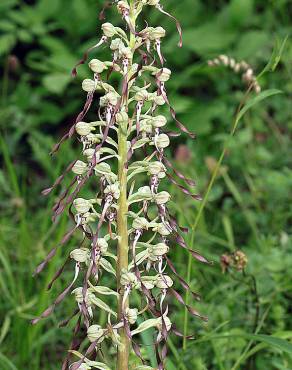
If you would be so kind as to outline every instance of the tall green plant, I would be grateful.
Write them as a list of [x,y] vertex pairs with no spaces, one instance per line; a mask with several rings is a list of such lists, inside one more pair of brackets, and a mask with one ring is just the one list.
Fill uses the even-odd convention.
[[[165,150],[169,145],[171,136],[181,134],[166,131],[167,118],[157,113],[161,105],[168,106],[171,116],[180,130],[194,137],[178,120],[168,98],[166,84],[172,72],[164,66],[165,61],[161,48],[161,41],[167,32],[161,27],[149,27],[138,31],[137,19],[146,5],[152,6],[175,20],[180,37],[179,47],[183,45],[181,29],[177,20],[163,9],[159,0],[132,0],[117,2],[116,7],[126,24],[127,31],[106,22],[101,27],[103,34],[99,42],[90,51],[104,44],[108,45],[113,58],[109,61],[91,60],[88,65],[93,73],[93,78],[83,80],[82,87],[87,94],[85,106],[70,130],[55,147],[53,152],[58,150],[63,141],[77,133],[85,160],[74,160],[51,188],[44,190],[45,195],[61,183],[66,174],[72,171],[75,175],[69,187],[64,190],[54,207],[54,220],[68,207],[74,226],[64,237],[60,244],[65,244],[78,229],[83,237],[79,247],[70,252],[70,258],[75,265],[75,272],[71,282],[55,301],[34,323],[50,315],[58,304],[73,290],[78,307],[71,318],[62,324],[67,324],[74,316],[78,316],[70,351],[80,359],[72,363],[69,355],[63,363],[63,369],[109,369],[108,365],[95,360],[103,342],[108,339],[117,350],[117,370],[128,370],[130,345],[143,364],[136,369],[153,369],[146,364],[135,337],[150,328],[155,328],[157,332],[154,342],[159,369],[164,369],[167,350],[166,343],[170,331],[182,336],[169,317],[169,309],[166,297],[170,294],[187,308],[192,315],[205,319],[195,310],[185,303],[182,297],[173,287],[173,280],[166,272],[167,267],[178,279],[184,289],[190,290],[189,285],[180,277],[168,256],[169,249],[177,244],[187,250],[196,259],[204,263],[209,262],[197,252],[188,248],[181,235],[182,230],[170,213],[167,204],[171,197],[168,192],[159,190],[160,181],[167,178],[185,193],[195,199],[200,199],[199,195],[191,193],[188,189],[195,183],[173,168],[171,163],[165,156]],[[84,117],[93,105],[96,92],[100,93],[97,121],[84,123]],[[95,195],[89,198],[78,197],[80,191],[92,181]],[[38,274],[54,256],[58,247],[55,247],[37,269]],[[107,327],[98,325],[98,315],[101,310],[108,316]],[[116,281],[115,287],[103,285],[108,274]],[[51,282],[50,287],[65,269],[63,265]],[[140,187],[136,186],[146,176],[149,185]],[[112,82],[113,75],[119,76],[120,87]],[[135,291],[140,294],[142,305],[138,307]],[[81,273],[83,285],[76,288],[75,283],[80,280]],[[85,63],[87,54],[77,65]],[[147,311],[151,318],[142,319]],[[87,347],[82,355],[78,350]],[[139,160],[132,160],[134,154]],[[78,73],[75,67],[73,74]]]

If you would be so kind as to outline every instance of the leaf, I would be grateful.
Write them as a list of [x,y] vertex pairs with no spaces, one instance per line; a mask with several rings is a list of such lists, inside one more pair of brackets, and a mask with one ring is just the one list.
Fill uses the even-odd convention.
[[18,370],[18,369],[5,355],[0,352],[0,362],[3,367],[3,369],[8,370]]
[[256,334],[251,335],[246,334],[244,337],[258,341],[263,342],[271,346],[279,349],[284,352],[288,353],[292,355],[292,344],[288,342],[289,341],[277,337],[261,334],[256,335]]
[[264,74],[267,72],[274,72],[281,59],[283,53],[285,48],[286,43],[288,39],[288,34],[280,44],[279,43],[278,41],[277,41],[270,59],[268,63],[258,77],[259,78]]
[[[242,358],[241,362],[243,362],[251,356],[261,350],[267,347],[269,345],[265,342],[262,342],[251,348],[251,350]],[[282,332],[278,332],[274,334],[274,337],[285,339],[291,339],[292,337],[292,332],[290,331],[284,331]]]
[[[157,362],[155,353],[153,341],[155,329],[153,328],[151,329],[150,329],[141,333],[140,336],[144,346],[145,346],[145,351],[147,354],[149,361],[150,359],[150,364],[154,367],[158,366],[157,365]],[[139,316],[137,321],[139,325],[142,321],[141,317],[140,318]]]
[[89,366],[93,367],[100,370],[112,370],[105,364],[100,362],[94,361],[92,361],[83,356],[79,351],[73,350],[71,350],[67,351],[73,354],[79,358],[82,359],[84,358],[84,363],[85,363]]
[[86,360],[85,363],[91,367],[94,368],[101,370],[112,370],[105,364],[100,362],[88,360]]
[[40,19],[44,20],[42,21],[49,19],[52,15],[53,17],[58,10],[59,10],[60,4],[59,0],[50,0],[49,7],[47,0],[38,0],[37,5],[35,10],[40,18]]
[[0,346],[1,344],[4,340],[9,330],[11,323],[11,319],[9,315],[6,315],[3,323],[1,328],[0,337]]
[[90,287],[97,293],[99,294],[106,295],[114,295],[118,297],[119,295],[118,293],[109,288],[105,286],[95,286],[93,285],[89,282]]
[[2,19],[1,21],[0,19],[0,30],[6,32],[13,32],[15,30],[16,26],[15,24],[11,22],[6,19]]
[[221,52],[229,46],[234,40],[236,36],[236,33],[226,29],[218,22],[208,22],[197,28],[188,29],[184,33],[184,46],[200,54],[204,54],[209,52]]
[[[237,116],[236,118],[235,129],[238,123],[245,113],[255,105],[267,98],[274,95],[280,94],[284,93],[280,90],[274,89],[270,89],[262,92],[253,98],[248,101],[240,111]],[[236,131],[234,130],[233,130],[234,133]]]
[[103,258],[100,259],[100,264],[104,270],[105,269],[108,272],[114,274],[112,275],[116,275],[115,269],[112,266],[110,262]]
[[12,49],[15,44],[16,40],[15,36],[12,34],[6,34],[0,37],[0,55],[6,54],[8,52]]
[[232,0],[229,5],[226,9],[226,21],[231,24],[232,24],[232,26],[240,27],[244,25],[250,21],[252,14],[254,6],[254,0]]
[[255,56],[261,55],[264,48],[270,44],[270,36],[267,32],[260,30],[254,30],[243,33],[242,36],[236,46],[236,50],[235,55],[238,59],[242,59],[253,58],[253,60]]
[[144,138],[139,140],[132,146],[133,151],[134,150],[137,149],[143,146],[151,140],[148,138]]
[[221,334],[208,336],[205,338],[200,339],[194,342],[197,342],[195,343],[203,342],[211,340],[222,339],[227,338],[225,339],[236,338],[245,338],[247,339],[265,343],[272,347],[279,349],[284,352],[292,355],[292,344],[290,343],[286,340],[273,336],[271,336],[263,334],[248,334],[242,333],[244,334]]
[[43,79],[43,84],[48,90],[50,92],[54,93],[59,94],[63,92],[70,81],[71,80],[70,75],[65,74],[61,73],[53,73],[46,75]]
[[7,9],[11,8],[18,3],[18,0],[1,0],[0,5],[0,11],[7,10]]
[[136,329],[131,332],[132,336],[133,335],[140,333],[149,329],[149,328],[156,327],[159,322],[159,319],[148,319],[140,324]]
[[92,303],[100,308],[105,311],[111,314],[115,317],[117,317],[117,314],[112,310],[111,309],[107,304],[100,299],[96,297],[92,297],[91,300]]

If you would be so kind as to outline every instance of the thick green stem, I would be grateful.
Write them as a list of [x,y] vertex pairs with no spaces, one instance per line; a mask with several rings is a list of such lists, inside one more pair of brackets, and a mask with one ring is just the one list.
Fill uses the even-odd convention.
[[[128,204],[127,201],[127,156],[128,152],[127,145],[127,127],[119,127],[118,136],[118,152],[119,158],[118,177],[120,188],[120,197],[118,203],[117,226],[117,231],[119,239],[118,243],[117,264],[117,282],[119,295],[118,308],[118,319],[122,320],[122,302],[124,293],[120,283],[122,269],[128,269],[129,257],[128,228],[127,221]],[[121,344],[118,348],[117,361],[117,370],[129,370],[129,356],[130,342],[124,327],[119,330]],[[130,10],[130,19],[133,26],[135,29],[135,15],[134,0],[130,0],[131,9]],[[130,40],[130,46],[134,54],[135,42],[135,35],[131,33]],[[128,95],[123,98],[123,104],[126,111],[128,110]],[[128,300],[126,303],[126,307],[128,307]],[[130,60],[130,65],[132,64],[132,60]]]
[[[118,175],[120,187],[120,197],[118,203],[117,228],[119,239],[118,244],[117,276],[119,296],[118,316],[120,321],[122,318],[122,309],[123,291],[120,285],[121,271],[128,268],[128,254],[129,250],[128,241],[127,214],[128,209],[127,202],[127,172],[126,168],[127,154],[127,137],[123,130],[120,128],[118,133],[119,155],[119,166]],[[117,370],[128,370],[129,346],[129,340],[124,329],[122,328],[119,333],[121,337],[121,344],[118,349]]]

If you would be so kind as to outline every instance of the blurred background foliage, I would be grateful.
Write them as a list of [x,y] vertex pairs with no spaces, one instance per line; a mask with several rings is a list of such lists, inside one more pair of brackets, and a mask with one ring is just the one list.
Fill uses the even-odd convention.
[[[81,66],[77,79],[71,80],[70,71],[85,49],[98,41],[100,23],[98,16],[103,2],[94,0],[0,0],[0,63],[1,73],[0,140],[2,164],[0,175],[1,200],[0,253],[0,370],[51,370],[60,369],[60,362],[70,342],[71,328],[58,329],[58,322],[72,311],[73,300],[67,299],[54,316],[35,327],[30,327],[29,320],[45,308],[65,283],[67,271],[50,294],[46,292],[46,285],[74,243],[64,248],[39,278],[32,279],[33,269],[50,248],[56,245],[70,224],[63,216],[55,226],[51,222],[50,208],[57,193],[49,198],[40,196],[41,190],[51,184],[68,162],[78,155],[76,143],[66,143],[57,157],[51,159],[48,154],[53,144],[70,125],[83,104],[85,97],[80,87],[82,78],[90,76],[87,67]],[[266,73],[259,81],[263,89],[280,88],[284,93],[271,97],[249,110],[242,120],[235,136],[228,141],[225,158],[195,231],[187,235],[188,243],[215,262],[213,266],[203,266],[197,262],[189,263],[187,255],[176,246],[171,253],[179,272],[203,298],[201,302],[191,302],[199,311],[210,317],[207,324],[186,316],[183,308],[172,301],[173,319],[181,330],[196,334],[196,340],[185,343],[175,337],[171,338],[167,369],[197,370],[204,369],[292,369],[291,348],[292,248],[289,234],[291,223],[291,191],[292,179],[290,138],[292,122],[292,44],[289,37],[281,54],[277,55],[279,64],[273,73]],[[199,192],[204,195],[224,144],[229,136],[235,111],[244,94],[244,86],[239,77],[226,69],[207,67],[207,60],[223,53],[240,60],[245,59],[259,74],[269,61],[274,49],[280,48],[286,36],[291,34],[292,0],[168,0],[164,6],[180,19],[184,32],[184,49],[178,49],[175,24],[155,11],[145,15],[152,25],[163,25],[170,34],[163,45],[168,64],[174,73],[168,87],[170,98],[181,120],[199,137],[193,141],[184,136],[174,139],[170,153],[175,164],[187,175],[197,179]],[[172,208],[184,225],[193,226],[200,207],[172,186],[173,200]],[[232,269],[223,275],[220,265],[220,256],[239,249],[247,255],[248,263],[244,273]],[[107,16],[115,25],[120,20],[112,10],[107,10]],[[153,353],[146,345],[143,350],[153,365]],[[106,57],[106,51],[91,54],[101,59]],[[144,344],[152,341],[146,335],[141,338]],[[112,355],[105,349],[105,357]]]

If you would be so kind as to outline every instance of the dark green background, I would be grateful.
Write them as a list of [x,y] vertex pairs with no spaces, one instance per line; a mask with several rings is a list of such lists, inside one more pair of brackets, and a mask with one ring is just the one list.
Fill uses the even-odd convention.
[[[98,15],[104,1],[88,0],[44,0],[34,1],[0,0],[0,116],[2,168],[0,172],[1,206],[0,246],[0,370],[50,370],[60,369],[60,362],[70,341],[71,328],[58,329],[57,322],[71,312],[73,300],[68,297],[52,318],[32,328],[28,321],[44,309],[71,277],[70,268],[51,293],[46,293],[45,286],[70,249],[66,246],[38,279],[31,278],[34,267],[60,239],[70,224],[65,216],[54,226],[50,219],[50,208],[57,192],[48,199],[41,196],[40,191],[52,183],[67,163],[78,155],[78,145],[70,143],[65,145],[57,157],[52,159],[47,155],[53,144],[67,129],[82,106],[86,95],[80,89],[82,78],[91,76],[86,66],[81,67],[77,78],[72,80],[70,70],[86,48],[96,42],[100,36]],[[292,42],[288,38],[276,70],[265,74],[259,81],[263,89],[281,89],[283,94],[274,96],[253,107],[244,117],[234,138],[229,140],[223,168],[212,189],[194,237],[192,247],[215,262],[211,268],[194,261],[190,280],[192,288],[203,295],[202,303],[191,302],[199,311],[209,316],[208,325],[189,317],[187,328],[189,333],[195,333],[199,342],[190,341],[183,352],[181,339],[171,338],[167,370],[233,369],[238,359],[242,359],[236,369],[292,369],[291,347],[287,341],[291,338],[292,259],[288,225],[291,220],[291,144],[290,139],[292,120]],[[177,48],[178,37],[174,23],[155,10],[144,16],[152,26],[163,25],[169,33],[162,47],[173,75],[168,85],[169,96],[180,118],[189,129],[197,133],[197,140],[193,141],[184,136],[173,139],[170,154],[177,167],[197,180],[200,193],[204,195],[211,177],[212,165],[218,158],[230,132],[235,111],[244,94],[245,87],[239,76],[224,68],[208,68],[207,60],[223,53],[251,64],[258,75],[266,65],[274,49],[278,50],[284,39],[291,34],[292,4],[291,0],[168,0],[164,7],[180,19],[184,32],[184,49]],[[222,275],[219,256],[237,249],[244,251],[248,258],[247,274],[255,277],[260,308],[258,333],[269,335],[270,343],[256,336],[249,357],[241,356],[249,342],[247,335],[253,333],[255,318],[255,296],[250,279],[235,271]],[[169,186],[174,201],[171,207],[183,225],[194,224],[199,204],[186,197],[173,186]],[[177,247],[170,253],[180,273],[187,280],[188,256]],[[184,309],[174,301],[170,301],[173,319],[182,331],[184,324]],[[110,10],[106,18],[117,25],[120,19]],[[100,59],[107,58],[107,52],[91,53]],[[145,348],[145,357],[153,357]],[[192,244],[191,236],[187,234],[187,241]],[[187,145],[188,150],[182,150],[181,145]],[[112,354],[105,350],[107,359]],[[176,128],[171,122],[170,129]]]

